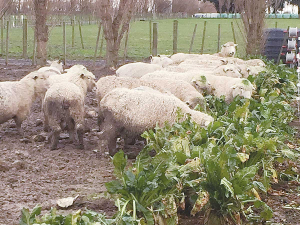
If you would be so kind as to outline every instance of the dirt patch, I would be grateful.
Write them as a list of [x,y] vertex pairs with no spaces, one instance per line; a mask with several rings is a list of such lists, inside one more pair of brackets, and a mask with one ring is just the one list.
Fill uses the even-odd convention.
[[[99,144],[96,118],[86,118],[86,128],[85,139],[86,150],[78,150],[73,144],[69,144],[67,134],[62,135],[59,146],[59,150],[49,151],[49,145],[35,136],[43,133],[41,106],[40,99],[33,105],[31,114],[24,122],[22,126],[25,133],[24,138],[18,134],[13,121],[0,124],[0,207],[1,211],[0,218],[0,224],[18,224],[20,217],[20,210],[24,207],[32,208],[39,203],[43,206],[44,211],[56,206],[56,200],[60,198],[80,196],[74,205],[64,213],[81,208],[88,208],[98,212],[104,212],[110,216],[114,213],[116,209],[113,202],[104,198],[105,183],[113,179],[113,167],[105,149],[101,149]],[[280,195],[273,194],[265,196],[265,201],[273,208],[274,214],[273,222],[285,224],[300,224],[300,210],[284,208],[282,207],[293,203],[299,204],[299,188],[298,184],[281,183],[272,189],[277,190]],[[4,62],[0,59],[0,81],[11,80],[17,80],[37,68],[31,65],[31,61],[10,60],[9,66],[5,66]],[[103,62],[99,61],[94,66],[92,61],[68,61],[68,66],[76,64],[83,64],[98,77],[114,74],[113,70],[103,68]],[[188,217],[180,215],[180,224],[202,224],[204,217]],[[89,107],[96,108],[95,96],[91,92],[87,97],[86,102]]]

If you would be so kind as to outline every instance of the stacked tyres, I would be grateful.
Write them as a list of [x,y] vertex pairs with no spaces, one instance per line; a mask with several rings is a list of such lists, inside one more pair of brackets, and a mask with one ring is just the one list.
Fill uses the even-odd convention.
[[281,58],[284,64],[285,62],[285,57],[287,50],[287,48],[282,48],[282,46],[286,46],[287,45],[286,34],[286,30],[282,29],[277,29],[274,28],[270,29],[266,29],[265,34],[265,43],[262,51],[262,55],[266,56],[267,60],[272,60],[276,63],[278,59],[278,57],[281,53],[280,60]]

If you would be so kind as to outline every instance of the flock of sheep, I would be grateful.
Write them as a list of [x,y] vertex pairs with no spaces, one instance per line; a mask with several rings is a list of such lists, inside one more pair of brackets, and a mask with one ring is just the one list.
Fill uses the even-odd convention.
[[224,95],[227,103],[231,102],[236,95],[247,98],[251,98],[253,86],[246,78],[250,75],[255,75],[266,68],[264,62],[258,59],[244,61],[234,57],[236,44],[229,42],[222,46],[221,52],[213,55],[186,54],[182,53],[175,54],[169,57],[165,56],[151,57],[151,63],[136,62],[123,65],[116,71],[116,75],[102,77],[96,83],[94,75],[81,65],[76,65],[64,71],[62,65],[55,60],[49,67],[43,67],[36,71],[32,72],[20,80],[11,82],[0,82],[0,124],[11,119],[15,120],[19,132],[22,133],[21,124],[29,114],[32,105],[36,98],[42,98],[42,109],[44,116],[44,130],[50,132],[49,138],[51,149],[56,149],[58,144],[60,132],[64,130],[68,130],[71,140],[79,143],[79,148],[84,148],[83,138],[84,134],[85,98],[87,92],[93,90],[96,86],[96,97],[98,101],[98,123],[101,133],[101,139],[106,140],[110,155],[115,154],[117,138],[121,136],[125,141],[125,145],[133,144],[136,138],[147,129],[153,129],[156,125],[163,126],[165,122],[172,124],[176,121],[176,111],[180,108],[183,113],[190,115],[192,120],[202,126],[206,126],[213,121],[212,117],[202,112],[192,109],[198,104],[202,105],[206,104],[203,94],[211,94],[219,97]]

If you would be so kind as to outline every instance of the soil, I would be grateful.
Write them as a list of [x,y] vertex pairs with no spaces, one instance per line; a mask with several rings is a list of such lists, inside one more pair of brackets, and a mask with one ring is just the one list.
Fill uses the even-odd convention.
[[[19,224],[21,208],[26,207],[31,209],[37,204],[41,204],[44,213],[52,207],[56,207],[56,199],[79,196],[74,205],[67,211],[62,209],[66,214],[70,210],[74,211],[80,208],[86,208],[112,216],[116,210],[113,202],[105,197],[105,183],[113,179],[113,166],[106,150],[101,147],[97,136],[98,130],[96,118],[86,118],[85,150],[78,150],[74,144],[70,144],[66,133],[62,134],[58,150],[50,151],[49,146],[44,139],[46,135],[43,131],[43,117],[41,111],[41,101],[37,100],[33,106],[30,116],[21,124],[24,131],[23,137],[18,133],[13,120],[0,125],[0,225],[15,225]],[[273,188],[274,192],[266,196],[265,200],[275,213],[272,222],[279,224],[300,224],[300,210],[284,208],[282,207],[289,204],[295,206],[300,204],[299,189],[299,183],[283,183],[276,184]],[[9,65],[5,66],[4,61],[0,59],[0,81],[17,80],[37,68],[31,65],[31,61],[17,60],[10,60]],[[99,78],[106,75],[114,74],[114,70],[104,69],[104,62],[97,62],[94,66],[91,61],[68,61],[67,67],[76,64],[83,64]],[[189,217],[180,215],[180,224],[203,224],[203,216]],[[91,109],[96,109],[96,102],[93,93],[88,94],[86,103]]]

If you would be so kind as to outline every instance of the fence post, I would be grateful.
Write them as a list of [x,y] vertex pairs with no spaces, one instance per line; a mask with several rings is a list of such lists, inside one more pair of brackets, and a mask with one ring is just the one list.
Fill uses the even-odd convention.
[[204,21],[204,25],[203,34],[202,41],[201,52],[199,53],[203,54],[204,49],[205,35],[206,31],[206,27],[207,21]]
[[71,19],[72,31],[72,47],[74,47],[75,43],[74,39],[75,41],[75,19],[73,18]]
[[103,57],[102,56],[103,47],[104,39],[104,33],[102,28],[101,42],[100,45],[100,49],[99,58]]
[[27,30],[28,26],[27,25],[27,20],[25,17],[23,20],[23,58],[27,58],[27,44],[28,46],[27,39],[27,32],[28,34]]
[[63,64],[66,65],[66,22],[63,22]]
[[6,40],[6,54],[5,61],[5,65],[8,65],[8,59],[9,45],[9,20],[7,21],[7,25]]
[[99,23],[99,25],[97,37],[95,50],[94,57],[94,67],[95,65],[96,57],[99,43],[101,31],[101,23]]
[[233,35],[234,42],[236,45],[236,40],[234,27],[233,22],[231,22],[231,26]]
[[189,55],[191,53],[194,42],[195,37],[196,33],[197,27],[198,24],[195,24],[195,25],[192,37],[189,51]]
[[80,35],[82,47],[83,50],[84,48],[84,46],[82,33],[81,24],[79,20],[78,22]]
[[158,25],[157,23],[153,23],[153,42],[152,55],[155,56],[157,55],[158,37],[158,28],[157,24]]
[[125,40],[124,53],[123,64],[125,64],[127,56],[128,44],[128,40],[130,28],[130,26],[129,26],[126,32]]
[[276,30],[278,26],[278,22],[276,20],[275,25]]
[[5,27],[4,21],[4,17],[2,17],[1,22],[1,54],[3,57],[4,53],[4,25]]
[[176,54],[177,53],[177,49],[178,33],[178,20],[174,20],[173,25],[173,54]]
[[34,34],[33,49],[33,54],[32,61],[32,65],[36,65],[36,33],[34,28]]
[[150,19],[149,24],[149,33],[150,47],[150,56],[152,53],[152,22]]
[[220,52],[220,39],[221,31],[221,27],[219,23],[218,25],[218,39],[217,52]]

